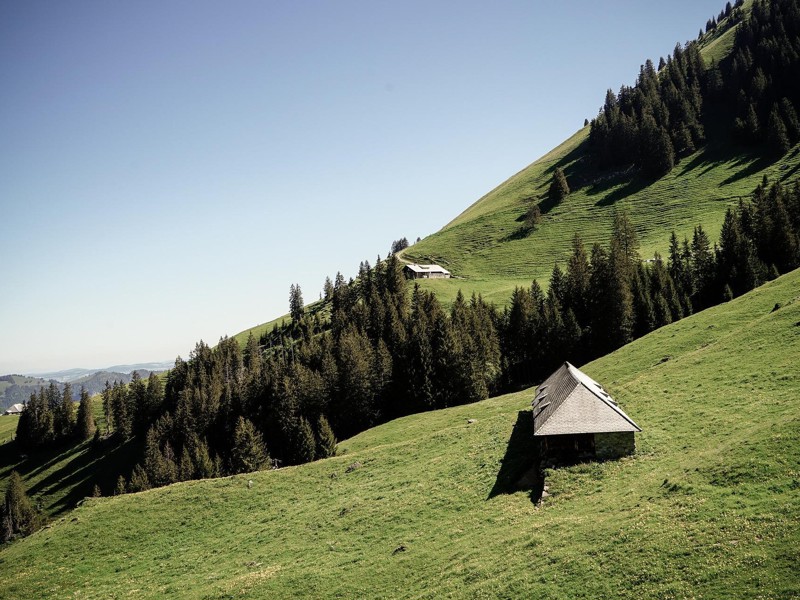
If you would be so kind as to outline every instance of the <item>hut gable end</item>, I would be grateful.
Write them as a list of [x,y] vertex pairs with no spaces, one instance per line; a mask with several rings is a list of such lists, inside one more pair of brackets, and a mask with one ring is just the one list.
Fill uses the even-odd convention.
[[637,432],[641,430],[631,418],[627,416],[600,384],[567,362],[540,385],[533,403],[534,436],[627,432]]

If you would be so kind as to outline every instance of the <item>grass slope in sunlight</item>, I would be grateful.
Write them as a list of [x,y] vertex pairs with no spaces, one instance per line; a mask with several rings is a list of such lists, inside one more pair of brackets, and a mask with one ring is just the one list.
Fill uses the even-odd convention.
[[161,598],[279,598],[302,597],[353,598],[684,598],[788,598],[800,595],[800,373],[800,271],[793,272],[742,297],[661,329],[583,368],[602,383],[644,430],[637,437],[637,455],[623,460],[547,471],[550,497],[537,507],[526,492],[511,487],[530,450],[530,404],[533,389],[470,405],[406,417],[369,430],[340,444],[341,456],[297,467],[209,481],[185,483],[133,495],[93,499],[53,525],[0,551],[1,598]]
[[[96,448],[91,441],[68,444],[38,451],[22,452],[9,441],[16,433],[17,416],[2,416],[0,420],[0,493],[5,493],[8,478],[13,470],[18,471],[29,496],[45,517],[50,518],[71,510],[82,500],[93,493],[95,484],[100,487],[103,494],[109,495],[113,493],[118,475],[121,471],[127,477],[141,453],[141,441],[130,441],[121,445],[111,441],[103,441]],[[93,415],[100,430],[105,434],[105,423],[100,396],[92,398]]]
[[[765,174],[773,181],[794,181],[800,169],[800,147],[796,147],[780,160],[773,162],[741,153],[743,149],[713,142],[682,161],[668,174],[653,183],[632,173],[596,171],[589,164],[586,148],[589,127],[585,127],[560,146],[505,182],[475,203],[441,230],[405,250],[402,257],[409,262],[439,263],[452,272],[455,278],[446,280],[422,280],[422,285],[435,291],[442,302],[449,304],[459,288],[468,296],[473,290],[501,306],[507,303],[515,286],[528,286],[534,278],[547,283],[556,261],[564,267],[571,251],[572,237],[578,232],[588,249],[596,241],[607,247],[610,238],[613,212],[621,209],[628,213],[640,239],[642,257],[647,258],[658,252],[666,257],[671,231],[691,239],[694,226],[702,225],[713,242],[717,240],[726,209],[749,197]],[[555,167],[563,168],[573,192],[559,205],[550,207],[545,198]],[[528,208],[535,201],[544,206],[542,223],[533,231],[526,231],[522,221]]]

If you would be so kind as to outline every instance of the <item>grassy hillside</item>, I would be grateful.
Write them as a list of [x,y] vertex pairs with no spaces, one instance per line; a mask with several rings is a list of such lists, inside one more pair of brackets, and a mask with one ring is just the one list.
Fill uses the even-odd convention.
[[140,597],[232,598],[343,597],[464,598],[731,597],[786,598],[800,595],[796,566],[800,560],[800,374],[800,270],[733,301],[665,327],[585,367],[586,372],[603,383],[642,428],[636,456],[618,462],[590,463],[546,472],[550,496],[538,507],[524,490],[515,492],[512,485],[530,453],[530,390],[448,410],[410,416],[372,429],[340,444],[340,457],[297,467],[210,481],[185,483],[134,495],[90,500],[49,528],[0,551],[1,598],[79,597],[83,598]]
[[[131,442],[121,445],[108,441],[102,442],[99,447],[94,447],[91,441],[23,454],[10,441],[16,430],[19,416],[0,416],[0,490],[5,490],[8,478],[12,470],[18,471],[33,502],[48,517],[53,517],[71,509],[85,497],[91,495],[95,485],[99,485],[103,493],[109,494],[113,492],[118,474],[122,471],[127,475],[141,452],[140,442]],[[94,417],[101,431],[105,432],[105,421],[102,411],[102,403],[100,397],[95,397],[92,404]]]
[[[563,143],[485,195],[439,231],[404,251],[403,258],[413,262],[436,262],[453,272],[455,279],[423,281],[422,285],[435,291],[444,304],[451,302],[459,288],[468,294],[474,290],[500,305],[506,304],[515,286],[528,286],[533,278],[546,283],[556,261],[563,266],[569,255],[572,236],[579,233],[588,246],[595,242],[606,244],[610,236],[613,210],[628,211],[640,237],[642,257],[652,257],[654,251],[666,255],[670,233],[674,230],[680,237],[691,236],[694,227],[701,223],[713,241],[717,239],[726,208],[749,196],[765,174],[773,181],[794,180],[800,167],[800,147],[795,147],[777,162],[757,157],[729,140],[729,119],[718,108],[707,107],[705,121],[708,144],[676,165],[670,173],[655,182],[645,179],[632,170],[611,171],[594,169],[587,147],[589,127],[584,127]],[[703,36],[700,46],[707,65],[718,63],[730,53],[737,27],[722,26]],[[552,207],[546,197],[555,167],[564,169],[572,192],[561,205]],[[542,209],[544,219],[534,232],[525,231],[523,220],[528,208],[538,201]],[[598,108],[602,100],[602,90],[598,90]]]
[[0,448],[7,441],[8,441],[14,436],[19,418],[18,415],[0,415]]
[[[723,143],[712,143],[679,163],[669,174],[652,183],[629,173],[596,171],[588,163],[585,143],[589,133],[587,126],[555,149],[486,195],[439,231],[404,251],[403,258],[415,262],[437,262],[454,273],[455,279],[426,281],[423,285],[434,290],[443,302],[450,302],[459,288],[468,293],[474,290],[501,305],[507,303],[514,286],[528,286],[531,280],[547,281],[555,263],[565,265],[574,233],[579,233],[588,246],[597,241],[606,245],[610,236],[613,210],[624,210],[628,212],[640,238],[642,255],[649,258],[655,251],[666,255],[670,233],[691,237],[693,227],[701,223],[713,240],[717,239],[726,208],[749,196],[765,174],[773,181],[794,180],[800,167],[800,147],[796,147],[779,161],[772,162],[743,154]],[[521,221],[529,205],[545,196],[556,167],[564,168],[572,191],[562,204],[546,211],[543,221],[535,231],[525,235]]]

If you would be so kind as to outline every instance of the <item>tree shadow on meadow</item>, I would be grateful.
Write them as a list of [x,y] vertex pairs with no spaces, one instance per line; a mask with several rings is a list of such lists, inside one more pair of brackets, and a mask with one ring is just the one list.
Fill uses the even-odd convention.
[[[103,440],[98,446],[89,441],[68,446],[60,446],[32,451],[28,453],[21,451],[14,441],[0,445],[0,478],[6,478],[13,469],[18,472],[26,483],[26,491],[50,516],[56,516],[72,508],[85,497],[91,496],[96,484],[104,495],[111,495],[114,491],[118,475],[128,475],[142,454],[144,444],[139,440],[134,439],[121,443],[111,440]],[[31,484],[30,479],[39,479]]]
[[736,163],[736,166],[746,165],[728,178],[722,181],[720,185],[727,185],[756,174],[765,169],[775,162],[775,157],[763,156],[754,159],[751,157],[744,157]]
[[517,419],[512,430],[496,480],[486,500],[502,494],[511,494],[521,491],[529,491],[530,500],[535,504],[541,499],[544,488],[544,480],[539,443],[533,436],[533,419],[531,410],[518,411]]

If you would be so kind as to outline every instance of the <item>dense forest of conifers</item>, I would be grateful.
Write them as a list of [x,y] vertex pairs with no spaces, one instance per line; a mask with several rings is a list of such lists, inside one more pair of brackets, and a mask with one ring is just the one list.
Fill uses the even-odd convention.
[[782,155],[800,139],[800,122],[797,109],[800,104],[800,0],[756,0],[748,14],[743,11],[739,0],[735,8],[728,4],[717,20],[709,21],[707,28],[710,33],[719,28],[727,29],[738,23],[733,49],[727,58],[719,64],[706,65],[701,55],[698,41],[676,46],[672,55],[660,60],[657,69],[649,59],[641,68],[635,86],[622,86],[618,93],[608,90],[604,105],[596,118],[591,121],[590,148],[596,164],[602,168],[636,165],[649,177],[659,177],[668,172],[680,158],[692,153],[706,142],[707,111],[722,117],[724,127],[733,139],[745,145],[757,146],[774,155]]
[[[555,266],[547,293],[537,284],[515,290],[506,309],[500,311],[476,295],[467,300],[459,295],[449,311],[444,311],[433,294],[416,286],[410,291],[395,254],[373,266],[363,262],[357,279],[346,282],[340,275],[328,289],[329,322],[309,317],[297,303],[298,288],[293,289],[293,320],[257,339],[251,335],[243,350],[235,339],[223,338],[214,349],[200,341],[185,362],[179,357],[163,383],[157,376],[107,387],[102,396],[109,435],[121,441],[137,435],[144,439],[144,456],[132,473],[122,475],[114,492],[138,490],[182,480],[249,471],[275,464],[296,464],[331,455],[335,450],[335,436],[346,437],[387,420],[412,413],[482,400],[493,393],[535,384],[566,359],[579,364],[602,355],[658,327],[735,296],[800,265],[800,183],[790,187],[765,182],[756,189],[751,200],[727,212],[718,243],[713,245],[699,225],[690,239],[679,240],[673,233],[668,259],[641,260],[634,228],[625,213],[616,213],[609,246],[594,245],[588,252],[577,234],[565,269]],[[30,449],[89,433],[86,424],[79,428],[53,385],[33,395],[20,420],[16,443]]]
[[[324,303],[331,313],[325,322],[304,312],[299,288],[293,285],[290,302],[291,322],[257,338],[251,336],[243,349],[236,340],[224,337],[214,349],[200,341],[185,361],[178,358],[164,381],[155,376],[106,387],[102,397],[108,437],[121,441],[136,437],[144,441],[141,460],[132,473],[122,473],[115,490],[102,490],[103,494],[140,490],[177,481],[248,471],[278,464],[297,464],[333,454],[336,441],[385,421],[411,413],[477,401],[495,393],[536,383],[566,359],[579,364],[607,353],[656,328],[739,294],[800,265],[800,187],[762,182],[751,199],[727,213],[718,243],[713,245],[699,225],[690,239],[680,240],[673,234],[667,259],[640,260],[634,226],[623,212],[616,213],[610,243],[586,249],[577,234],[566,267],[555,266],[547,292],[537,283],[515,290],[506,309],[499,310],[474,294],[469,300],[460,295],[447,312],[432,293],[407,283],[395,253],[373,265],[363,262],[355,279],[326,281]],[[721,20],[743,19],[730,60],[706,70],[695,43],[679,49],[657,70],[646,64],[636,86],[608,96],[605,107],[592,124],[590,143],[599,163],[608,167],[640,161],[644,170],[656,175],[669,166],[651,158],[646,142],[654,140],[680,157],[704,141],[703,106],[737,98],[731,129],[738,132],[742,121],[755,140],[771,136],[769,125],[778,113],[791,142],[797,138],[791,116],[798,99],[800,19],[797,0],[756,1],[750,18],[731,8]],[[17,443],[27,449],[50,445],[76,435],[72,415],[58,391],[50,387],[32,396],[18,424]],[[768,128],[747,126],[751,110]],[[736,84],[736,95],[723,91]]]

